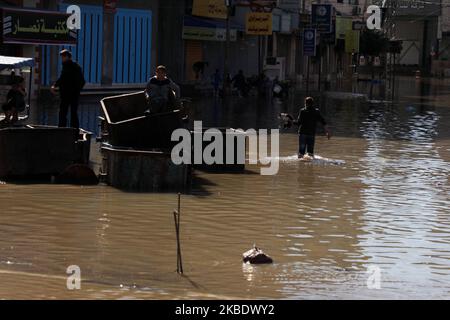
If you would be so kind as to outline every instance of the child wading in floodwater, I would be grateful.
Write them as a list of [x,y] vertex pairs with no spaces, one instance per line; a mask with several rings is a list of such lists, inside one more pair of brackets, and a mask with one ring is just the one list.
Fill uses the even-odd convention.
[[330,133],[327,126],[326,122],[320,113],[319,109],[314,106],[314,99],[311,97],[307,97],[305,100],[305,107],[300,110],[297,120],[293,123],[299,126],[299,147],[298,158],[303,158],[307,153],[310,157],[314,157],[314,146],[315,142],[316,126],[317,122],[321,122],[324,126],[325,131],[327,135],[328,139],[330,139]]

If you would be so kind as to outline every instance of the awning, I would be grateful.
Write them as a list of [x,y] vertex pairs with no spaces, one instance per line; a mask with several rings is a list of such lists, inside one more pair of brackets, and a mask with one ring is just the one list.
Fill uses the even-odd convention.
[[7,56],[1,56],[0,54],[0,70],[7,69],[12,69],[26,67],[34,67],[34,59],[32,58],[15,57]]
[[[184,17],[184,26],[193,27],[207,28],[220,29],[225,29],[226,27],[226,21],[224,20],[215,19],[203,18],[187,15],[185,16]],[[244,26],[234,23],[230,21],[230,29],[233,29],[239,31],[245,31],[245,30]]]

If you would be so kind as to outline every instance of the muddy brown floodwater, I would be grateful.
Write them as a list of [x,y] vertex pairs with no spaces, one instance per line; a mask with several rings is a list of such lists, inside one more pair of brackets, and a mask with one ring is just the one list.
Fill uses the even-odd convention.
[[[176,206],[176,194],[127,193],[107,186],[86,187],[38,183],[0,184],[0,298],[65,298],[264,298],[303,299],[426,298],[437,299],[450,298],[450,165],[450,86],[446,83],[419,83],[405,80],[400,83],[401,97],[391,106],[376,100],[370,103],[355,99],[322,98],[321,109],[333,128],[334,136],[329,142],[320,134],[317,139],[317,155],[344,162],[336,166],[325,163],[307,164],[296,161],[297,137],[293,130],[281,134],[281,161],[278,176],[261,176],[257,167],[249,165],[247,174],[212,174],[197,172],[192,192],[182,196],[181,238],[185,276],[176,275],[176,246],[172,211]],[[235,100],[226,107],[209,99],[195,103],[197,117],[204,120],[205,125],[250,128],[277,128],[277,112],[294,112],[302,97],[295,95],[285,102],[269,104],[255,99]],[[275,259],[272,265],[256,266],[242,265],[241,255],[255,243]],[[69,291],[66,287],[66,267],[78,264],[83,279],[80,290]],[[86,103],[81,109],[83,126],[96,131],[97,103]],[[369,289],[367,285],[373,267],[380,268],[380,289]],[[54,109],[46,108],[37,115],[36,121],[51,123],[56,120]]]

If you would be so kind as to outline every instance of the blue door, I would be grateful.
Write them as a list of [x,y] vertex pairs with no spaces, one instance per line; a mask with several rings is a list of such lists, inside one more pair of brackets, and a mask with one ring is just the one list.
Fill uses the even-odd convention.
[[[118,8],[115,16],[114,39],[114,53],[113,82],[117,84],[146,83],[152,72],[150,71],[151,60],[152,16],[151,10],[139,10]],[[59,50],[68,49],[73,53],[73,59],[79,63],[83,70],[86,82],[90,84],[101,84],[103,31],[103,6],[80,5],[81,13],[81,28],[78,32],[77,46],[59,46]],[[57,79],[51,79],[50,70],[51,61],[50,52],[50,46],[42,46],[42,56],[41,83],[47,86],[52,84]],[[60,4],[60,11],[65,12],[68,4]],[[61,60],[58,56],[58,75],[61,70]]]
[[152,12],[148,10],[137,10],[118,8],[115,18],[115,29],[114,64],[113,83],[145,83],[150,78],[152,26]]

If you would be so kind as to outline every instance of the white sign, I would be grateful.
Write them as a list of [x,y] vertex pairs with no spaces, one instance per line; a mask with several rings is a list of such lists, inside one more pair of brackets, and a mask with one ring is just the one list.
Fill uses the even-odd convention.
[[81,270],[79,266],[75,265],[72,265],[67,268],[66,273],[70,275],[67,278],[66,285],[68,290],[80,290],[81,288]]
[[67,20],[67,27],[71,30],[80,30],[81,28],[81,10],[79,6],[75,5],[71,5],[67,7],[66,12],[67,14],[71,14],[71,15]]
[[370,15],[367,20],[367,28],[370,30],[375,30],[373,29],[381,30],[381,10],[379,6],[375,5],[369,5],[367,9],[366,13],[370,14]]

